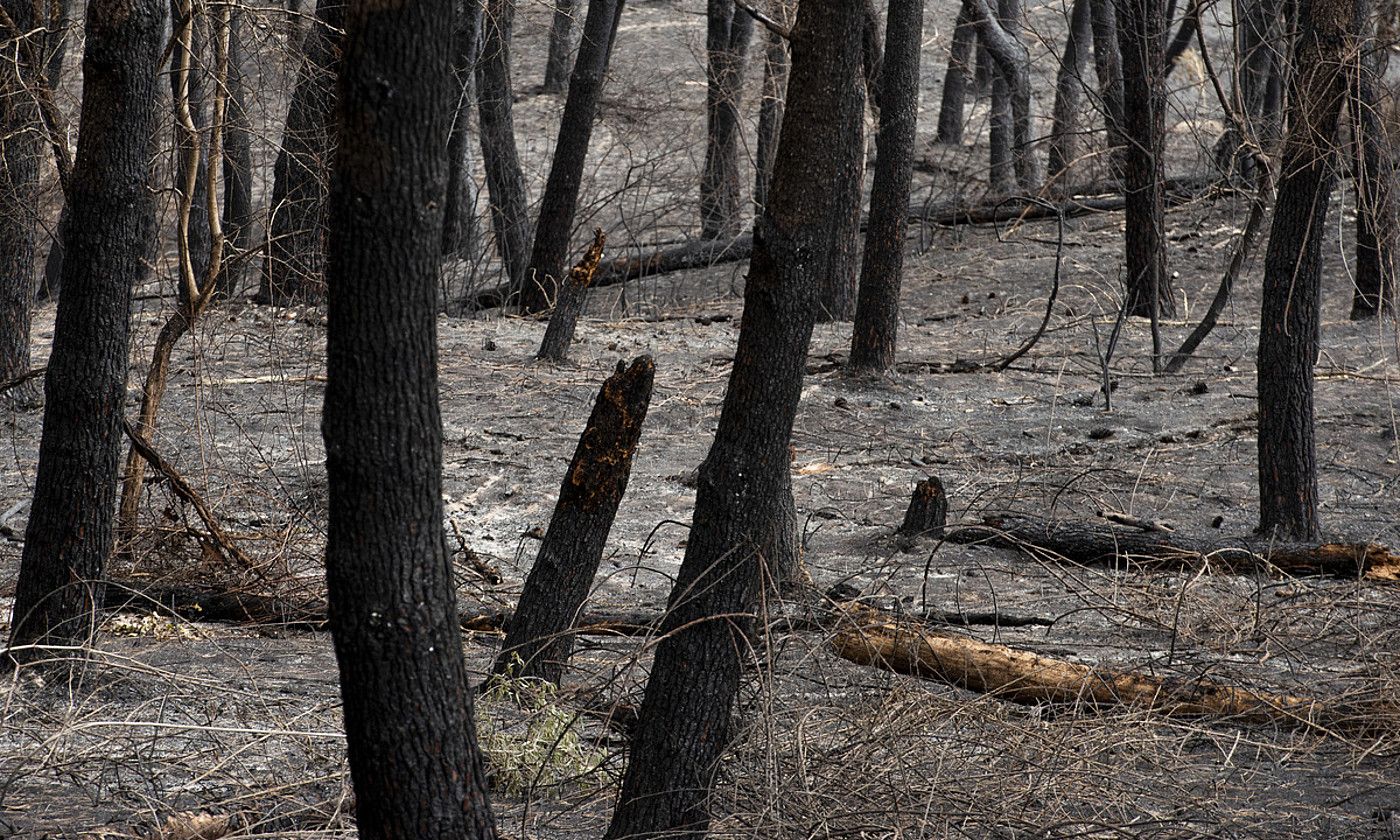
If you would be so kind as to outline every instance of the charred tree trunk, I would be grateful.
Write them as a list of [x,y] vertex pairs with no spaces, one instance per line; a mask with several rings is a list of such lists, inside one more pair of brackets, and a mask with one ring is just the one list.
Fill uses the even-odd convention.
[[252,247],[255,213],[252,202],[252,125],[247,109],[247,88],[244,78],[244,43],[246,32],[243,7],[234,4],[229,10],[227,101],[225,123],[223,127],[223,153],[224,199],[222,225],[227,247],[233,252],[224,254],[217,284],[218,292],[225,297],[234,297],[242,289],[247,272],[247,257]]
[[564,93],[568,87],[571,73],[571,59],[573,52],[573,23],[578,0],[557,0],[554,11],[550,33],[542,90],[545,93]]
[[1174,313],[1174,299],[1166,271],[1164,221],[1165,80],[1164,48],[1165,28],[1162,0],[1117,0],[1117,20],[1124,85],[1124,124],[1127,143],[1124,156],[1124,189],[1127,200],[1125,237],[1126,289],[1125,309],[1130,315],[1150,317],[1154,325],[1154,359],[1161,354],[1155,342],[1157,317]]
[[1260,341],[1258,349],[1260,532],[1283,539],[1316,540],[1320,530],[1314,432],[1313,369],[1319,346],[1320,318],[1321,250],[1333,183],[1339,115],[1349,87],[1347,64],[1356,60],[1358,14],[1354,0],[1301,0],[1295,77],[1290,99],[1290,129],[1284,145],[1275,211],[1265,263]]
[[348,7],[338,88],[340,145],[329,200],[327,384],[323,420],[330,499],[326,575],[333,638],[340,674],[349,762],[357,798],[356,819],[361,836],[369,838],[495,838],[483,761],[476,744],[470,692],[460,638],[441,494],[441,427],[437,377],[436,322],[442,215],[452,103],[458,95],[451,74],[453,0],[408,4],[356,3]]
[[[764,72],[756,146],[755,179],[753,202],[755,210],[755,218],[760,218],[768,200],[768,187],[776,154],[778,137],[783,114],[789,63],[786,40],[777,34],[765,29],[766,40]],[[786,18],[779,23],[785,23]]]
[[1287,62],[1283,20],[1285,0],[1236,0],[1234,12],[1238,24],[1235,28],[1235,44],[1234,103],[1242,118],[1244,137],[1234,125],[1224,133],[1215,148],[1216,163],[1223,172],[1237,169],[1242,178],[1252,178],[1255,161],[1252,146],[1257,146],[1267,152],[1272,150],[1279,130],[1281,116],[1278,112],[1281,99],[1283,74]]
[[[973,0],[979,39],[996,63],[997,77],[1006,82],[1011,118],[1011,144],[1016,183],[1026,191],[1036,190],[1044,177],[1033,146],[1029,54],[1018,38],[1021,9],[1019,0],[1000,0],[997,14],[993,12],[987,0]],[[997,187],[998,173],[993,172],[993,187]]]
[[922,42],[923,0],[890,0],[885,35],[884,60],[879,82],[880,117],[876,141],[877,156],[852,340],[850,364],[851,368],[881,373],[893,365],[896,347],[905,237],[908,221],[908,204],[917,132],[920,57]]
[[595,277],[601,260],[606,239],[602,229],[595,230],[595,239],[580,262],[574,266],[565,282],[560,287],[558,298],[536,358],[557,362],[564,360],[571,345],[579,315],[581,314],[587,291]]
[[1115,180],[1122,178],[1122,155],[1126,142],[1124,135],[1124,81],[1119,42],[1115,0],[1089,0],[1091,7],[1091,23],[1096,74],[1099,85],[1099,95],[1106,131],[1106,154],[1111,178]]
[[[0,65],[0,381],[8,381],[30,370],[31,308],[35,293],[35,252],[38,229],[39,114],[29,89],[37,70],[24,56],[40,54],[30,39],[22,37],[7,47],[8,58]],[[22,35],[34,29],[34,4],[25,0],[4,0],[1,6]],[[6,399],[18,405],[37,405],[38,387],[33,381],[10,391]],[[15,34],[6,32],[7,40]]]
[[641,356],[627,368],[619,361],[616,372],[604,382],[563,482],[553,516],[523,590],[493,670],[500,675],[537,677],[558,685],[573,649],[572,627],[583,606],[601,560],[616,513],[625,492],[634,455],[650,401],[655,366],[650,356]]
[[486,0],[482,36],[482,51],[477,66],[478,102],[482,152],[497,250],[514,295],[518,295],[525,281],[531,239],[525,179],[519,161],[514,128],[510,56],[514,11],[514,0]]
[[748,48],[753,28],[753,19],[738,9],[733,0],[707,0],[707,128],[706,155],[700,183],[700,208],[702,237],[711,239],[728,238],[737,235],[741,227],[740,176],[739,169],[739,104]]
[[[1199,0],[1190,0],[1187,10],[1174,36],[1168,44],[1165,55],[1165,76],[1170,76],[1182,54],[1189,48],[1193,47],[1199,18]],[[1170,8],[1166,17],[1169,25],[1172,15]]]
[[[175,282],[180,305],[188,305],[191,286],[183,280],[187,272],[201,285],[208,274],[212,241],[210,236],[207,174],[209,163],[201,136],[207,133],[208,119],[205,97],[205,68],[210,64],[206,46],[209,42],[208,19],[202,8],[197,9],[191,0],[171,0],[171,15],[178,31],[182,24],[189,27],[188,50],[176,37],[171,54],[169,78],[175,119],[173,148],[175,157],[173,190],[178,204],[188,203],[187,218],[177,220],[177,242],[182,269],[176,273]],[[186,119],[196,134],[192,137],[185,127]]]
[[475,102],[475,76],[480,50],[482,7],[478,0],[458,0],[454,41],[453,72],[458,94],[448,143],[449,171],[443,227],[442,254],[447,257],[465,256],[475,251],[479,235],[476,215],[477,183],[473,174],[474,169],[469,128],[470,113]]
[[1088,62],[1092,40],[1091,0],[1074,0],[1071,12],[1069,28],[1057,75],[1056,95],[1053,107],[1053,121],[1048,156],[1048,176],[1052,182],[1065,176],[1078,157],[1079,114],[1082,104],[1083,78]]
[[[80,643],[89,636],[94,600],[112,544],[112,526],[128,355],[128,325],[132,285],[143,275],[153,242],[154,216],[150,176],[164,7],[158,0],[92,0],[87,8],[81,126],[75,163],[68,187],[69,212],[63,282],[47,376],[45,412],[34,500],[27,528],[12,621],[11,645]],[[11,656],[35,658],[12,649]]]
[[1361,320],[1394,310],[1396,289],[1396,248],[1400,246],[1400,222],[1397,218],[1395,187],[1396,173],[1391,141],[1381,116],[1377,85],[1384,72],[1388,47],[1380,47],[1368,39],[1365,53],[1355,70],[1356,76],[1348,103],[1351,116],[1354,153],[1353,169],[1357,195],[1357,251],[1351,320]]
[[703,836],[709,822],[707,805],[718,759],[729,742],[732,708],[753,621],[742,617],[754,610],[762,582],[760,553],[782,511],[782,495],[789,469],[789,446],[815,314],[816,289],[810,278],[820,276],[830,259],[828,247],[853,188],[842,158],[858,136],[859,102],[847,92],[859,63],[863,10],[859,0],[804,0],[792,32],[793,65],[787,106],[769,203],[757,229],[736,356],[713,447],[700,469],[693,525],[645,695],[628,770],[607,837]]
[[579,192],[609,56],[609,47],[623,10],[624,0],[590,0],[578,54],[572,73],[549,176],[541,200],[530,264],[520,296],[520,310],[527,315],[544,311],[555,303],[564,274]]
[[971,81],[976,43],[975,14],[973,10],[974,0],[963,0],[955,25],[943,87],[937,125],[936,142],[953,145],[961,144],[963,140],[965,106],[968,87]]
[[282,142],[274,168],[274,182],[268,220],[267,248],[257,302],[281,306],[301,301],[315,303],[325,298],[325,264],[326,206],[329,164],[337,145],[334,120],[336,85],[341,48],[339,42],[345,14],[345,0],[317,0],[315,19],[304,41],[303,56],[292,95]]

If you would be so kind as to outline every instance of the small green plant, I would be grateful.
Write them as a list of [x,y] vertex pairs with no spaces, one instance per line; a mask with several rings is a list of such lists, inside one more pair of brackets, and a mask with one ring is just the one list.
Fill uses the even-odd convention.
[[579,716],[558,703],[556,686],[546,681],[528,677],[512,678],[494,677],[479,697],[475,706],[478,740],[494,785],[507,795],[520,796],[532,788],[570,786],[584,788],[603,785],[607,779],[601,768],[608,754],[582,737]]

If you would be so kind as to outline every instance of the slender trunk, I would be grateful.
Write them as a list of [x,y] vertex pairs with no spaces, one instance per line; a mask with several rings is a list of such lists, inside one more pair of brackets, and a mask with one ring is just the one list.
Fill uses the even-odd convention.
[[219,295],[233,297],[240,293],[248,273],[248,257],[253,244],[255,212],[252,201],[252,124],[247,108],[247,88],[244,78],[244,43],[247,33],[243,7],[234,4],[229,10],[227,94],[226,118],[223,128],[223,168],[224,182],[223,227],[228,247],[233,251],[223,259],[217,285]]
[[[1164,50],[1165,28],[1162,0],[1117,0],[1117,19],[1124,83],[1124,123],[1127,142],[1124,158],[1124,189],[1127,200],[1125,236],[1126,279],[1126,311],[1132,315],[1156,318],[1174,313],[1174,303],[1165,262],[1164,212],[1165,78]],[[1161,349],[1154,345],[1154,366]]]
[[334,118],[335,104],[335,83],[340,57],[340,35],[345,15],[345,0],[317,0],[315,19],[305,39],[282,142],[274,168],[274,182],[268,220],[267,251],[256,301],[263,304],[284,305],[300,301],[316,303],[323,299],[325,291],[324,271],[328,166],[336,147]]
[[[979,39],[996,62],[999,77],[1007,83],[1012,127],[1012,154],[1017,184],[1025,191],[1035,191],[1043,179],[1043,173],[1035,153],[1032,131],[1030,64],[1029,53],[1019,39],[1021,6],[1019,0],[999,0],[999,10],[994,14],[987,0],[972,0]],[[994,187],[997,176],[993,173]]]
[[1394,310],[1396,282],[1396,248],[1400,246],[1400,222],[1397,218],[1395,187],[1396,173],[1391,141],[1380,113],[1381,103],[1376,91],[1387,61],[1387,48],[1368,40],[1366,52],[1358,66],[1348,102],[1354,141],[1354,174],[1357,196],[1357,255],[1351,320],[1361,320]]
[[453,72],[458,94],[448,143],[449,171],[443,227],[442,254],[446,257],[468,256],[476,251],[479,234],[476,211],[478,189],[474,174],[474,165],[469,127],[471,109],[475,101],[475,74],[480,53],[482,7],[478,0],[459,0],[457,7],[453,61]]
[[573,69],[550,172],[541,201],[530,265],[520,297],[521,312],[528,314],[543,312],[554,304],[565,269],[581,183],[607,65],[611,36],[621,16],[625,0],[589,0],[578,56]]
[[883,68],[880,79],[880,119],[876,142],[877,155],[849,365],[854,369],[883,372],[893,364],[895,356],[905,236],[908,222],[908,202],[917,134],[920,52],[922,41],[923,0],[889,0]]
[[753,18],[738,9],[732,0],[708,0],[707,47],[707,128],[706,155],[700,183],[700,209],[703,237],[714,239],[736,236],[741,228],[741,213],[738,139],[740,131],[739,104],[748,48],[753,28]]
[[766,43],[764,71],[756,145],[755,178],[753,202],[755,210],[755,218],[761,217],[768,200],[768,187],[776,154],[777,144],[783,113],[789,63],[786,40],[765,28]]
[[[1166,68],[1165,73],[1169,77],[1182,54],[1189,48],[1193,47],[1199,18],[1198,4],[1201,0],[1190,0],[1187,11],[1173,37],[1167,47],[1165,55]],[[1172,13],[1169,11],[1166,17],[1168,24],[1171,20]]]
[[548,45],[548,50],[542,87],[544,93],[564,93],[568,87],[571,71],[571,58],[574,50],[573,39],[573,24],[577,6],[577,0],[557,0],[554,10]]
[[977,42],[974,20],[973,0],[963,0],[955,25],[943,87],[937,125],[936,142],[953,145],[962,144],[964,129],[964,113],[967,91],[973,67],[973,52]]
[[1303,0],[1300,5],[1297,69],[1290,98],[1289,133],[1284,144],[1275,211],[1265,263],[1258,365],[1260,532],[1282,539],[1315,540],[1320,531],[1314,431],[1313,369],[1319,346],[1320,318],[1321,253],[1330,198],[1339,115],[1350,85],[1348,62],[1356,60],[1358,12],[1355,0]]
[[176,272],[175,284],[180,304],[188,305],[191,286],[183,280],[187,273],[202,282],[208,272],[211,245],[206,174],[209,163],[201,148],[201,136],[209,128],[205,98],[205,69],[208,65],[208,19],[205,7],[190,0],[171,0],[171,16],[179,33],[182,22],[187,29],[186,38],[177,37],[171,53],[169,78],[174,112],[174,194],[180,208],[176,239],[181,270]]
[[1082,101],[1083,77],[1088,61],[1092,39],[1091,0],[1074,0],[1070,17],[1070,25],[1057,75],[1052,127],[1048,156],[1048,176],[1053,182],[1065,175],[1078,157],[1079,151],[1078,133],[1079,129],[1078,119]]
[[[456,83],[451,74],[453,0],[405,4],[355,3],[348,7],[338,88],[340,145],[329,195],[327,382],[323,420],[327,459],[329,509],[326,578],[359,835],[366,838],[495,838],[484,764],[476,742],[472,704],[457,618],[441,491],[442,436],[437,375],[436,322],[443,198],[448,172],[447,149]],[[385,178],[385,161],[392,161],[392,178]]]
[[813,276],[819,276],[830,259],[828,248],[855,187],[842,156],[856,140],[861,112],[855,91],[863,13],[859,0],[807,0],[800,5],[792,36],[793,60],[787,110],[767,208],[757,228],[737,352],[713,447],[701,467],[692,528],[647,686],[629,764],[607,838],[666,835],[701,838],[709,825],[708,802],[719,759],[729,742],[732,710],[763,578],[760,553],[780,516],[789,468],[789,443],[800,394],[816,304]]
[[530,232],[525,178],[519,162],[514,129],[510,56],[514,11],[514,0],[486,0],[482,34],[482,51],[477,67],[478,102],[482,152],[497,250],[514,295],[518,295],[524,283],[529,255]]
[[82,106],[77,155],[68,187],[69,209],[63,282],[45,385],[46,403],[34,499],[26,533],[12,621],[11,654],[23,659],[36,658],[35,652],[19,653],[12,647],[36,643],[69,644],[83,642],[90,634],[95,597],[112,544],[112,521],[128,359],[129,311],[132,285],[144,274],[153,241],[154,213],[150,177],[164,8],[158,0],[91,0],[87,7]]
[[1106,131],[1106,154],[1111,178],[1118,181],[1122,176],[1122,154],[1125,146],[1123,110],[1124,106],[1123,86],[1124,82],[1119,46],[1115,0],[1090,0],[1095,68],[1099,84],[1099,95]]
[[[38,229],[39,115],[28,88],[37,70],[24,56],[39,54],[29,39],[7,46],[9,58],[0,65],[0,381],[7,381],[29,371],[31,310],[35,292],[35,252]],[[5,0],[0,5],[23,34],[32,31],[34,23],[34,5],[26,0]],[[37,381],[9,390],[6,400],[19,405],[36,405],[39,395]]]

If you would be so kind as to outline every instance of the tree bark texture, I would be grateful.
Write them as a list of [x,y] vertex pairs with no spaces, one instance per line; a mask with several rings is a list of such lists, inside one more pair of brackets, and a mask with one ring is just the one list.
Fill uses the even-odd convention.
[[655,367],[652,357],[642,355],[628,367],[619,361],[616,372],[604,382],[563,482],[551,521],[528,577],[493,670],[501,675],[537,677],[558,685],[571,654],[574,638],[572,627],[581,610],[598,569],[610,530],[626,489],[632,463],[651,396]]
[[257,302],[284,306],[299,301],[317,303],[325,296],[325,269],[326,207],[329,165],[336,150],[335,99],[341,49],[340,34],[344,21],[346,0],[317,0],[315,19],[303,43],[302,58],[290,104],[281,147],[274,167],[274,182],[268,220],[267,248]]
[[711,239],[726,238],[737,235],[741,226],[739,135],[740,131],[739,104],[748,50],[754,23],[752,18],[738,9],[733,0],[707,0],[707,87],[706,110],[707,119],[706,154],[700,182],[700,208],[702,237]]
[[160,0],[92,0],[87,7],[81,126],[76,157],[67,192],[72,223],[67,226],[61,295],[45,385],[46,399],[35,492],[16,589],[11,645],[80,643],[89,636],[93,606],[112,543],[112,524],[128,358],[129,312],[132,285],[143,275],[153,242],[154,218],[149,162],[154,152],[157,76],[165,8]]
[[[0,71],[0,381],[8,381],[30,370],[31,307],[35,291],[35,252],[38,229],[39,113],[27,85],[34,81],[37,69],[25,57],[39,54],[29,39],[10,41]],[[0,4],[22,34],[34,30],[34,4],[25,0],[5,0]],[[38,385],[31,382],[10,392],[8,399],[20,405],[37,404]],[[15,36],[7,31],[6,40]]]
[[946,144],[957,145],[962,143],[964,131],[964,113],[968,88],[972,80],[974,53],[977,41],[975,23],[974,0],[963,0],[956,20],[944,79],[937,125],[936,142]]
[[[1033,145],[1029,53],[1018,38],[1021,8],[1018,0],[1001,0],[997,12],[993,11],[987,0],[972,0],[979,42],[985,47],[995,62],[999,77],[1007,82],[1012,126],[1011,134],[1012,152],[1016,183],[1024,190],[1035,191],[1044,177]],[[994,172],[992,178],[995,189],[998,175]]]
[[1096,74],[1099,85],[1099,95],[1106,131],[1106,152],[1110,177],[1116,180],[1122,176],[1122,151],[1126,144],[1124,133],[1124,82],[1117,28],[1116,0],[1088,0],[1091,4],[1091,23]]
[[244,44],[247,34],[244,8],[235,4],[229,10],[229,32],[226,119],[223,129],[223,156],[224,198],[222,224],[227,246],[232,251],[223,256],[217,287],[220,294],[226,297],[236,296],[242,290],[248,271],[248,257],[253,244],[255,213],[252,200],[252,124],[247,108],[247,86],[244,79]]
[[645,694],[627,773],[607,838],[657,835],[701,837],[708,826],[707,799],[718,761],[730,738],[730,718],[763,578],[760,551],[781,514],[783,491],[790,467],[789,446],[815,314],[816,289],[811,280],[828,267],[830,246],[854,185],[840,182],[851,175],[842,158],[858,137],[861,114],[851,97],[830,95],[856,78],[864,11],[859,0],[803,0],[792,33],[792,66],[787,105],[768,207],[757,226],[737,351],[712,450],[700,467],[692,528]]
[[1079,155],[1080,112],[1083,99],[1084,73],[1087,68],[1092,38],[1091,0],[1074,0],[1070,15],[1070,24],[1057,75],[1056,92],[1052,113],[1052,127],[1048,153],[1048,177],[1053,181],[1063,178]]
[[449,172],[443,223],[442,252],[445,257],[469,256],[476,250],[479,234],[476,213],[478,189],[474,174],[471,135],[469,129],[470,113],[476,101],[475,75],[480,53],[482,22],[482,6],[478,0],[459,0],[455,19],[453,72],[459,96],[453,109],[454,115],[448,142]]
[[1354,149],[1353,170],[1357,196],[1357,243],[1353,303],[1350,315],[1351,320],[1361,320],[1394,310],[1396,289],[1396,250],[1400,245],[1400,222],[1397,218],[1394,155],[1390,136],[1381,114],[1382,101],[1378,89],[1387,59],[1386,49],[1368,38],[1363,56],[1358,66],[1348,102]]
[[518,296],[525,281],[531,239],[525,178],[519,162],[514,126],[510,56],[514,11],[514,0],[486,0],[482,34],[482,50],[477,66],[478,104],[483,162],[486,175],[492,223],[499,255],[514,296]]
[[885,35],[884,61],[880,78],[880,114],[876,142],[876,163],[852,339],[850,366],[855,369],[882,372],[894,363],[897,337],[905,236],[907,231],[909,195],[917,135],[920,57],[922,44],[923,0],[890,0]]
[[430,0],[412,4],[357,3],[348,6],[338,87],[339,144],[329,199],[327,384],[323,420],[329,483],[329,522],[326,575],[335,650],[339,665],[349,760],[357,800],[356,819],[361,838],[494,838],[495,830],[474,724],[457,617],[441,494],[442,433],[437,378],[436,321],[443,199],[448,175],[447,149],[455,82],[451,76],[453,0]]
[[574,64],[549,175],[541,201],[532,254],[520,298],[521,312],[529,314],[545,311],[555,303],[565,271],[581,183],[607,66],[612,35],[621,17],[625,0],[589,0],[587,14],[576,60]]
[[573,268],[565,282],[560,287],[559,297],[550,318],[537,358],[558,362],[563,361],[571,345],[578,319],[582,311],[588,289],[594,280],[603,254],[606,238],[600,227],[595,232],[595,238],[583,257]]
[[1277,197],[1265,263],[1258,361],[1260,532],[1283,539],[1316,540],[1320,530],[1314,428],[1313,369],[1319,346],[1320,320],[1321,252],[1334,174],[1339,115],[1349,87],[1347,64],[1357,62],[1358,9],[1355,0],[1300,0],[1295,81],[1290,96],[1290,129],[1284,144]]
[[1165,73],[1165,19],[1162,0],[1117,0],[1117,25],[1124,83],[1124,132],[1127,143],[1124,153],[1124,191],[1127,199],[1125,237],[1126,283],[1125,310],[1131,315],[1155,318],[1174,314],[1174,301],[1166,268],[1164,223]]
[[544,93],[564,93],[568,87],[571,73],[571,59],[574,51],[573,38],[573,24],[577,6],[577,0],[556,0],[551,26],[542,89]]

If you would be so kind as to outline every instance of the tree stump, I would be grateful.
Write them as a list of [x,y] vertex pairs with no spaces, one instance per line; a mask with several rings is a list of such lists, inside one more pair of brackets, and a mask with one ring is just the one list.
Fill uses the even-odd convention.
[[924,535],[941,536],[946,523],[948,507],[947,497],[941,479],[935,475],[919,482],[912,495],[910,503],[898,532],[901,537],[911,539]]

